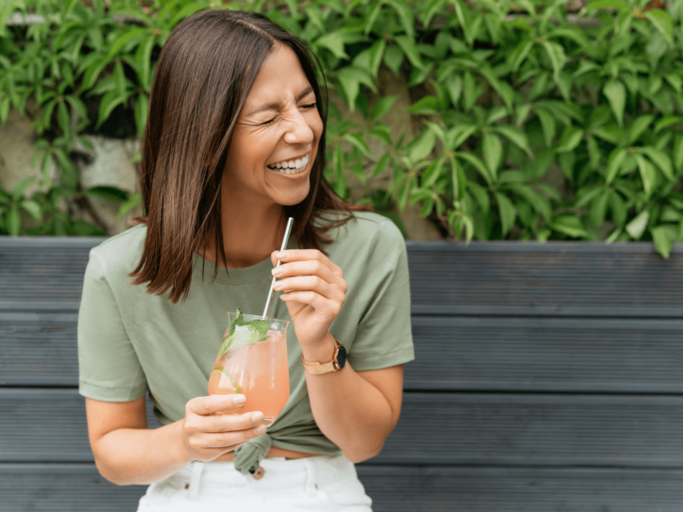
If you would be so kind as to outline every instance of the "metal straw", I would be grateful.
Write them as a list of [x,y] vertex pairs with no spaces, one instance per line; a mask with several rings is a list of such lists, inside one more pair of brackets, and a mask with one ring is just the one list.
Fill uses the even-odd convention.
[[[271,304],[271,300],[273,295],[273,288],[277,278],[273,276],[266,304],[264,310],[263,315],[263,319],[267,318]],[[289,217],[285,233],[283,238],[282,245],[280,251],[281,252],[285,250],[287,246],[288,240],[290,234],[294,219],[291,217]],[[280,266],[281,263],[279,259],[277,261],[276,268]]]

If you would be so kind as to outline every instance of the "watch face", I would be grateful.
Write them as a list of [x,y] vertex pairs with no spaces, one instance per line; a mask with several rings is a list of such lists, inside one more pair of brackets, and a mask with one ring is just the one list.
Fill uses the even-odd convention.
[[337,362],[339,369],[343,369],[345,367],[347,359],[346,349],[342,346],[338,346],[337,358]]

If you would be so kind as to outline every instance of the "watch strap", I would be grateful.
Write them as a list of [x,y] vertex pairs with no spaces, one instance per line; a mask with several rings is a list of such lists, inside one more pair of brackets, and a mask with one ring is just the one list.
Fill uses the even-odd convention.
[[303,354],[301,355],[301,359],[304,369],[308,373],[318,375],[324,374],[336,371],[340,368],[339,367],[337,361],[337,355],[339,351],[340,343],[335,339],[336,346],[333,358],[331,361],[325,363],[315,362],[311,362],[307,361],[303,358]]

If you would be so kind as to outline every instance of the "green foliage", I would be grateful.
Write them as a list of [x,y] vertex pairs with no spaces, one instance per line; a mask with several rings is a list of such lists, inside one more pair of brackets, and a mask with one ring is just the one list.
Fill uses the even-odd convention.
[[[141,134],[145,123],[151,80],[159,50],[177,22],[203,7],[259,11],[307,41],[319,56],[335,96],[327,129],[328,159],[326,175],[339,195],[350,198],[350,181],[361,183],[366,193],[356,201],[375,204],[387,216],[411,203],[456,239],[587,240],[650,240],[666,258],[674,241],[683,241],[683,134],[682,0],[669,1],[667,10],[646,9],[644,0],[593,0],[578,14],[579,26],[569,22],[562,1],[459,0],[310,0],[305,2],[252,0],[229,3],[181,0],[128,1],[15,1],[15,8],[42,15],[46,22],[0,32],[0,121],[5,122],[10,105],[22,112],[30,97],[40,110],[33,124],[41,136],[36,144],[44,188],[55,189],[47,180],[50,165],[59,167],[62,199],[81,196],[73,151],[76,140],[85,145],[84,128],[99,129],[118,107],[131,113]],[[385,119],[396,111],[397,96],[384,94],[386,80],[405,83],[413,101],[406,112],[414,121],[397,133]],[[18,211],[37,217],[37,209],[13,194],[0,197],[5,232],[17,233]],[[94,97],[100,102],[96,118],[89,117],[83,100]],[[132,196],[121,209],[130,208],[140,197]]]

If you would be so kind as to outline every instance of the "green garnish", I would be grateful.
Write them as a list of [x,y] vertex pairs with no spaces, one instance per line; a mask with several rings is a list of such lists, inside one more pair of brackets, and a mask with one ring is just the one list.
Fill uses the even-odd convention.
[[228,335],[224,338],[219,351],[219,357],[222,357],[226,352],[232,348],[244,345],[254,344],[260,341],[264,341],[269,338],[266,334],[268,330],[268,320],[256,319],[245,323],[241,310],[237,307],[237,317],[231,326]]
[[231,373],[222,366],[215,366],[212,371],[219,371],[229,379],[232,386],[235,389],[236,393],[241,393],[241,389],[240,387],[234,378]]

